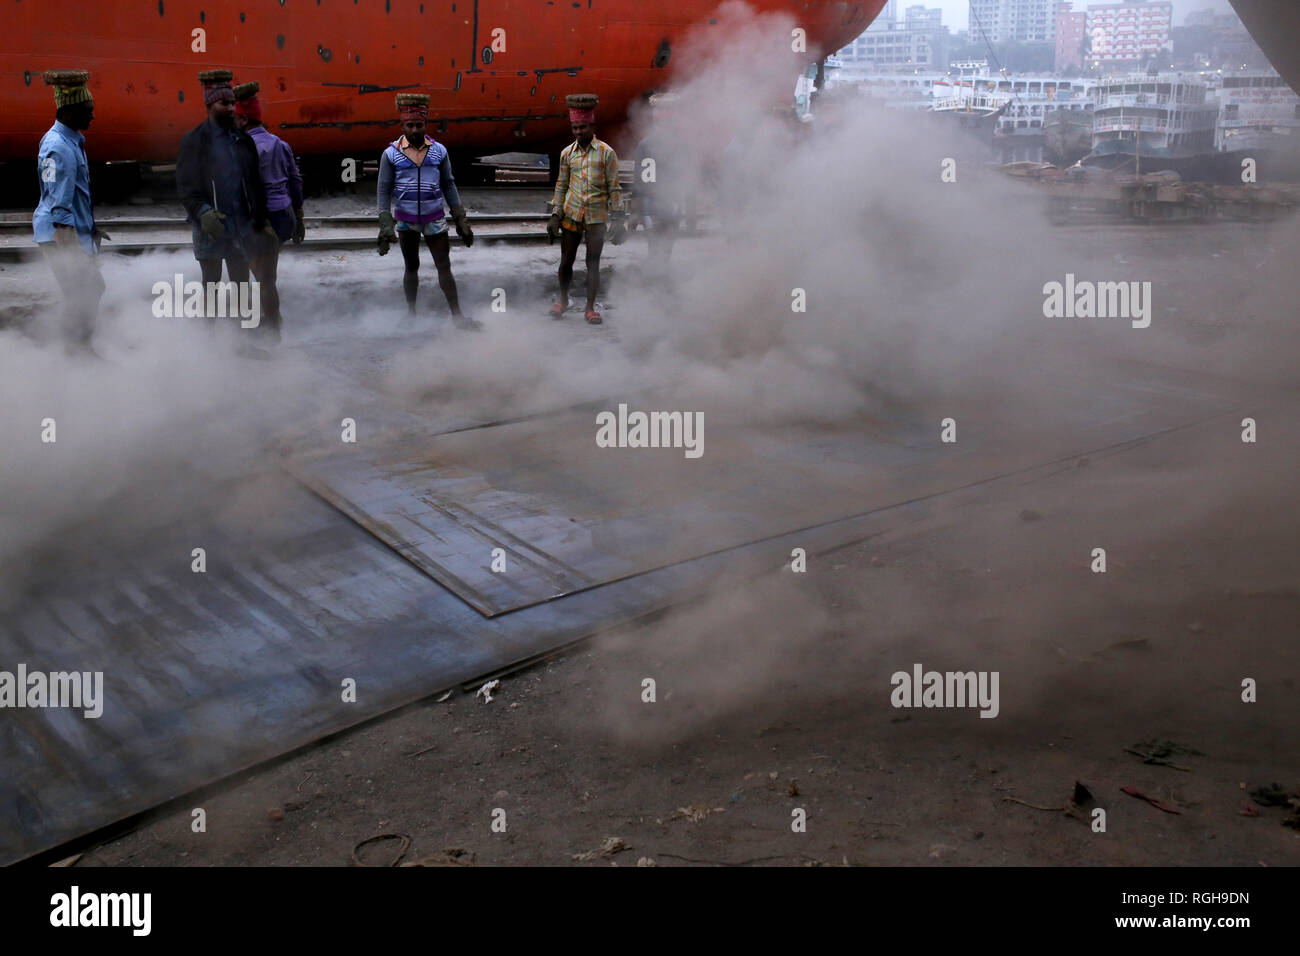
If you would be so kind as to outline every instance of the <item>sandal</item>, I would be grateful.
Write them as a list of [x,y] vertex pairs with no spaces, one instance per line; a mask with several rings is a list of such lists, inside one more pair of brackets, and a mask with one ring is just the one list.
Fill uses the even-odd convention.
[[601,313],[595,310],[587,310],[585,313],[585,319],[590,324],[601,324],[603,320]]
[[550,317],[557,319],[561,318],[567,307],[566,305],[557,302],[550,308],[549,313]]

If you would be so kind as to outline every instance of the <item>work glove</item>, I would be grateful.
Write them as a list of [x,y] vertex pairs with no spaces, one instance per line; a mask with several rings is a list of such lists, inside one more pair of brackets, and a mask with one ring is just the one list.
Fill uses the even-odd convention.
[[295,207],[294,212],[296,221],[292,241],[294,245],[301,245],[305,238],[305,219],[303,207]]
[[379,214],[380,226],[378,241],[378,251],[381,256],[388,254],[390,245],[397,242],[397,238],[395,226],[395,220],[391,212],[385,211]]
[[626,214],[618,212],[611,214],[611,220],[609,224],[609,241],[616,246],[621,246],[629,237]]
[[555,212],[550,216],[547,227],[548,240],[552,242],[560,236],[561,232],[561,213]]
[[222,238],[225,234],[225,215],[214,209],[210,209],[200,217],[200,229],[206,237],[213,240]]
[[469,225],[466,213],[463,207],[457,206],[451,210],[458,236],[461,238],[467,248],[472,246],[474,241],[474,236],[472,230]]

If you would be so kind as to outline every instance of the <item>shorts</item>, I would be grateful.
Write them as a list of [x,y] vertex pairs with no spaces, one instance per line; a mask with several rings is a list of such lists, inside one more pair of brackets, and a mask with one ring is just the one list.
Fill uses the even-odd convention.
[[446,218],[421,224],[417,224],[400,220],[396,221],[396,231],[400,233],[406,231],[418,231],[426,237],[438,236],[449,231]]
[[581,234],[587,234],[598,240],[604,237],[606,229],[606,223],[596,223],[576,222],[566,217],[562,217],[561,226],[564,230]]

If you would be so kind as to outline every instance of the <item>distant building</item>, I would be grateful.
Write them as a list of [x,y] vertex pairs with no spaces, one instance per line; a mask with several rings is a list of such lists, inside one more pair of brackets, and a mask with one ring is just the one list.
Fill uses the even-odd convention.
[[1172,3],[1167,0],[1129,0],[1125,2],[1093,4],[1087,8],[1087,29],[1091,44],[1090,59],[1093,65],[1104,70],[1139,69],[1152,60],[1161,61],[1167,67],[1172,48],[1170,33],[1172,21]]
[[906,9],[904,21],[899,22],[885,16],[884,11],[866,31],[838,53],[841,61],[858,69],[878,72],[947,70],[950,37],[948,28],[941,23],[942,9],[915,5]]
[[1088,44],[1087,13],[1082,11],[1074,12],[1072,2],[1059,2],[1055,14],[1055,55],[1053,68],[1057,73],[1076,72],[1084,68]]
[[904,15],[904,25],[907,30],[938,30],[942,28],[942,8],[927,8],[922,5],[914,5],[906,8]]
[[1234,12],[1222,13],[1215,13],[1213,9],[1208,8],[1188,13],[1184,20],[1184,25],[1191,27],[1231,28],[1241,28],[1241,23]]
[[1053,41],[1055,36],[1055,7],[1058,0],[970,0],[970,28],[972,36],[981,37],[980,28],[990,41],[995,44],[1007,42],[1042,42]]

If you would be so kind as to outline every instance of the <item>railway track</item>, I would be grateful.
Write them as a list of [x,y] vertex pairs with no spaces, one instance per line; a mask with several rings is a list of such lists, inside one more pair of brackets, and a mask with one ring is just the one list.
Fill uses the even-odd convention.
[[[99,226],[113,238],[101,245],[104,254],[138,255],[146,253],[183,251],[191,247],[191,227],[184,218],[123,217],[98,221]],[[374,216],[360,215],[306,216],[307,237],[301,245],[286,244],[281,249],[287,253],[373,248],[376,242],[377,221]],[[547,241],[545,214],[516,214],[486,213],[470,217],[476,242],[521,244]],[[39,257],[39,250],[32,241],[31,213],[9,212],[0,217],[0,262],[18,262]],[[452,231],[452,242],[461,242]]]

